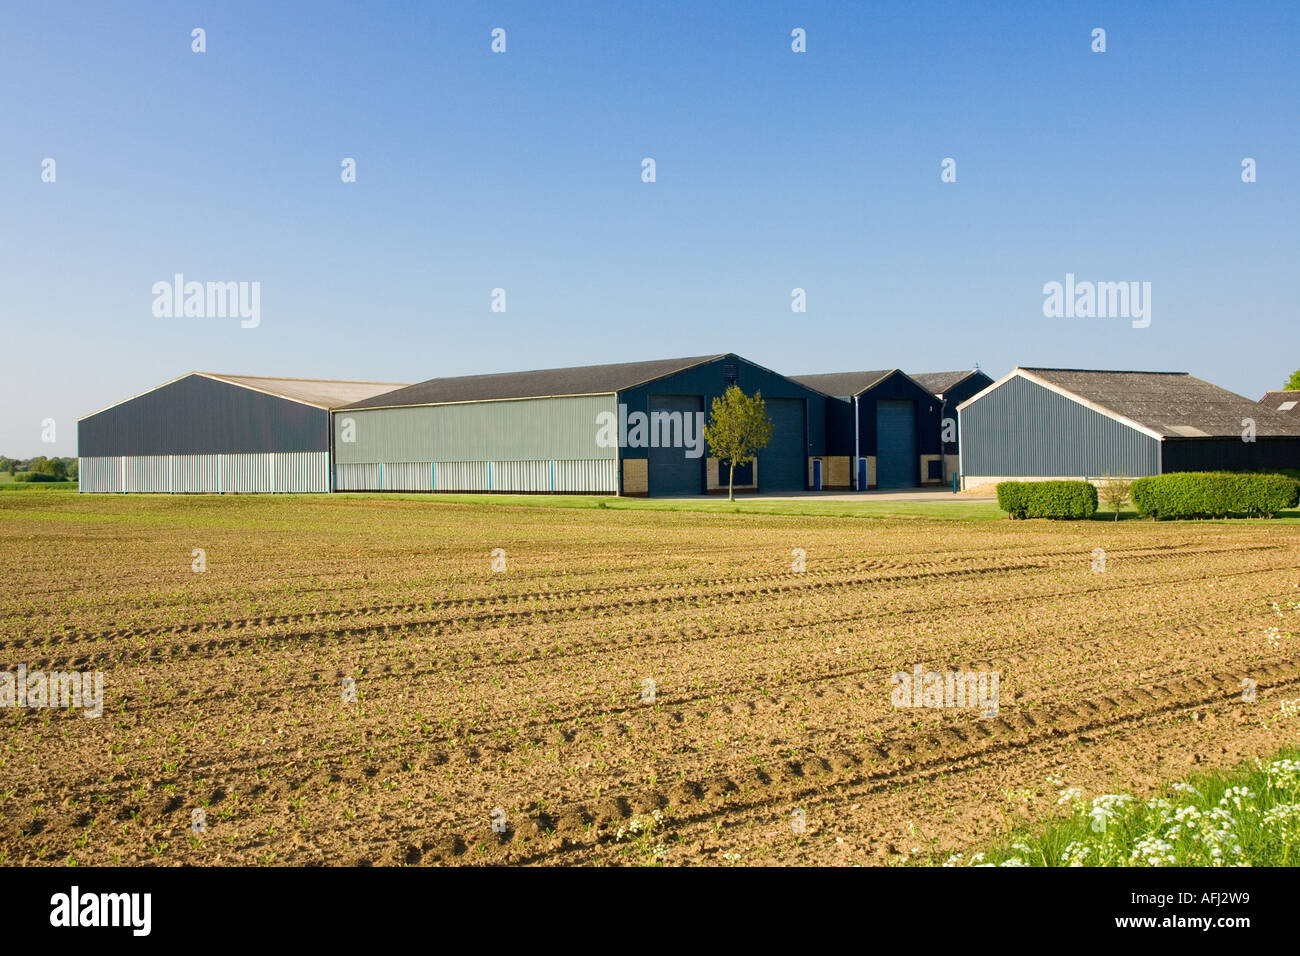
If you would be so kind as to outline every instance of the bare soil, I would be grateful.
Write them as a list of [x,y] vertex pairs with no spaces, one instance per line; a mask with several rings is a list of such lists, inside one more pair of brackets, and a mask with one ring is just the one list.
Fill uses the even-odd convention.
[[[885,864],[973,851],[1009,828],[1055,814],[1058,789],[1144,792],[1197,769],[1269,753],[1300,735],[1279,704],[1300,696],[1298,641],[1271,605],[1300,599],[1300,527],[1268,524],[972,522],[475,506],[389,499],[80,497],[57,503],[17,495],[0,502],[0,669],[103,671],[106,706],[98,720],[58,709],[0,709],[0,858],[4,863],[358,865],[447,864]],[[999,672],[1001,701],[996,719],[972,709],[895,708],[891,674],[924,669]],[[653,833],[629,834],[629,822],[660,810]],[[1258,681],[1255,701],[1242,700],[1245,678]],[[344,679],[355,680],[356,702],[344,700]],[[207,570],[191,570],[201,547]]]

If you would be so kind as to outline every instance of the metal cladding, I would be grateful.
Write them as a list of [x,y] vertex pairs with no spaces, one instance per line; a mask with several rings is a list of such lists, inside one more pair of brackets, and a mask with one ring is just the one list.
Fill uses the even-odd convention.
[[958,424],[957,407],[968,399],[993,384],[993,379],[979,369],[967,371],[912,374],[910,377],[932,392],[940,401],[941,444],[944,455],[959,455],[960,439]]
[[828,444],[834,454],[854,455],[876,461],[875,487],[915,487],[928,480],[921,467],[922,456],[937,457],[943,454],[942,431],[943,402],[933,391],[899,369],[796,376],[796,381],[835,396],[841,408],[827,414]]
[[1259,404],[1182,373],[1020,368],[994,383],[980,371],[906,374],[898,369],[786,377],[731,353],[700,357],[433,379],[415,385],[190,373],[79,420],[80,489],[99,493],[295,493],[341,491],[692,495],[725,491],[732,477],[702,438],[712,404],[732,385],[764,397],[773,426],[772,438],[753,464],[738,469],[738,489],[776,494],[822,487],[901,487],[974,478],[1144,475],[1177,470],[1300,468],[1300,418],[1274,409],[1290,405],[1292,393],[1271,394]]
[[1016,378],[973,399],[960,409],[962,473],[969,476],[1041,477],[1098,476],[1106,473],[1136,477],[1160,473],[1160,441],[1027,379]]
[[[694,408],[707,419],[713,403],[734,383],[748,394],[761,393],[775,426],[769,445],[759,452],[756,469],[759,493],[775,493],[807,490],[810,458],[826,455],[827,405],[837,402],[827,394],[729,352],[651,381],[620,389],[616,398],[628,416],[682,413]],[[621,462],[646,460],[649,494],[698,494],[709,485],[708,451],[696,458],[665,454],[663,449],[636,447],[620,448]]]
[[[804,490],[810,453],[824,453],[825,395],[729,353],[713,356],[429,380],[334,411],[335,480],[338,491],[437,491],[618,494],[624,491],[621,465],[630,460],[645,463],[649,494],[700,494],[705,490],[707,458],[700,428],[713,400],[735,383],[748,392],[761,391],[777,424],[771,444],[758,456],[760,491]],[[623,441],[629,420],[639,413],[651,421],[651,442]],[[612,444],[600,440],[602,419],[619,423],[619,441]],[[675,442],[688,436],[697,442],[690,449]],[[656,424],[675,441],[663,445]]]
[[338,464],[336,468],[336,491],[350,491],[522,493],[618,493],[617,462],[614,458],[601,460],[494,461],[464,461]]
[[961,405],[962,471],[968,477],[1099,477],[1107,475],[1143,476],[1184,470],[1246,470],[1300,467],[1300,424],[1272,410],[1185,373],[1019,368]]
[[397,383],[347,382],[192,373],[80,419],[78,426],[81,492],[200,493],[273,493],[330,491],[330,407],[398,387]]
[[513,460],[526,461],[561,459],[588,460],[617,458],[617,448],[603,448],[597,445],[597,416],[603,412],[614,413],[616,406],[613,394],[557,398],[458,403],[394,408],[344,409],[334,414],[334,445],[337,464]]
[[87,493],[304,493],[329,491],[329,457],[327,452],[150,456],[123,456],[80,458],[80,491]]
[[180,455],[229,453],[328,452],[328,409],[303,404],[199,375],[190,375],[80,420],[78,430],[78,450],[81,457]]

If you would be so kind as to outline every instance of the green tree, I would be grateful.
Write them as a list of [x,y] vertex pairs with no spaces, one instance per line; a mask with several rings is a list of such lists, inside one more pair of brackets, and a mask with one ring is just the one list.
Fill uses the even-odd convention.
[[7,472],[12,476],[15,472],[17,464],[14,460],[0,455],[0,472]]
[[1296,370],[1291,376],[1285,387],[1286,390],[1300,390],[1300,370]]
[[705,426],[704,435],[713,456],[729,464],[729,500],[734,501],[734,473],[737,465],[743,465],[753,461],[758,451],[767,445],[773,434],[773,424],[767,414],[760,391],[749,397],[737,385],[731,385],[722,397],[713,399],[709,423]]
[[42,474],[47,475],[57,480],[65,480],[67,476],[67,465],[61,458],[47,458],[42,455],[32,459],[28,467],[28,471],[35,474]]
[[1116,476],[1104,475],[1099,486],[1099,495],[1101,500],[1112,508],[1115,516],[1114,520],[1118,521],[1120,512],[1125,502],[1129,500],[1131,496],[1132,479],[1123,474]]

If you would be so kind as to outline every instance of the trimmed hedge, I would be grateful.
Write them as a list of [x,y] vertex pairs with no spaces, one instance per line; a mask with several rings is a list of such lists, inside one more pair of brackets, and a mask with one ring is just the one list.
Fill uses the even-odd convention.
[[1091,482],[1052,480],[1051,481],[1001,482],[997,485],[998,506],[1013,519],[1020,518],[1085,519],[1095,514],[1098,506],[1098,495],[1096,487]]
[[37,472],[19,472],[12,477],[15,482],[26,483],[55,482],[63,482],[67,480],[53,475]]
[[1243,516],[1254,517],[1271,517],[1279,511],[1296,507],[1300,500],[1300,480],[1280,474],[1213,472],[1185,472],[1146,477],[1136,480],[1131,487],[1131,497],[1139,514],[1157,519],[1197,518]]

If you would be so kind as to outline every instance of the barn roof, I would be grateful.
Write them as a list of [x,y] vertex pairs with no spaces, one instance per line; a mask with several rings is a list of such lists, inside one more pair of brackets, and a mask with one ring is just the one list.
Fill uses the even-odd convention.
[[1300,417],[1300,390],[1268,391],[1258,404],[1280,413]]
[[963,381],[972,376],[985,374],[981,370],[973,369],[974,370],[922,373],[914,373],[910,377],[936,396],[941,396]]
[[355,409],[443,404],[498,400],[555,397],[615,393],[727,356],[723,354],[709,356],[465,376],[435,378],[384,394],[356,401],[346,407]]
[[1015,376],[1021,376],[1081,402],[1093,409],[1159,438],[1241,437],[1244,418],[1253,419],[1258,436],[1300,436],[1300,424],[1249,399],[1182,372],[1120,371],[1020,367],[983,392],[958,407],[964,408]]
[[297,402],[325,409],[334,409],[348,403],[403,387],[406,383],[272,377],[200,372],[195,371],[181,375],[80,417],[78,421],[85,420],[108,410],[135,400],[179,381],[195,376],[215,380]]
[[789,376],[792,380],[832,396],[843,397],[853,397],[869,389],[899,369],[886,369],[884,370],[834,373]]
[[407,383],[383,382],[374,382],[234,375],[215,373],[197,373],[211,378],[315,406],[332,409],[404,387]]

